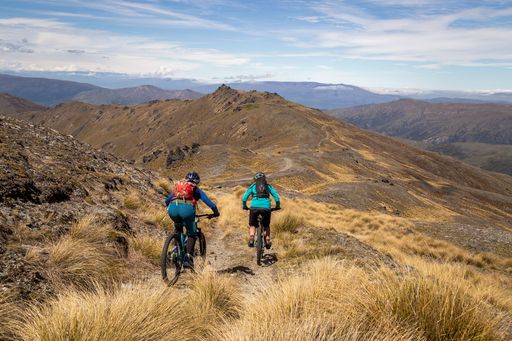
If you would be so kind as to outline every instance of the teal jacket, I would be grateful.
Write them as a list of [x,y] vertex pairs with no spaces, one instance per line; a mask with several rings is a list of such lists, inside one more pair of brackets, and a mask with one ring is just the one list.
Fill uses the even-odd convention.
[[[255,195],[257,194],[256,189],[256,185],[254,182],[247,190],[244,195],[242,199],[242,207],[246,206],[248,198],[252,196],[251,204],[251,208],[255,208],[270,209],[271,207],[271,202],[270,198],[259,198]],[[276,204],[276,207],[280,207],[280,199],[278,195],[273,186],[269,184],[268,186],[270,194],[272,195]]]

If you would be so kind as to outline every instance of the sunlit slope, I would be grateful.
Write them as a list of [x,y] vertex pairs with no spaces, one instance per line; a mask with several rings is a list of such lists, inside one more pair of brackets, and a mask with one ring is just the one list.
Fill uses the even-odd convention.
[[[133,106],[96,106],[75,102],[64,104],[46,112],[22,115],[32,121],[46,125],[141,165],[161,171],[173,177],[178,177],[191,168],[201,171],[204,179],[219,185],[233,185],[247,182],[256,170],[265,170],[280,187],[300,195],[306,195],[358,209],[378,210],[392,214],[436,222],[458,222],[481,225],[483,221],[492,222],[492,226],[509,229],[512,210],[512,177],[504,175],[486,172],[453,159],[417,149],[388,137],[362,130],[334,119],[321,112],[285,100],[276,94],[253,92],[240,92],[223,86],[214,93],[194,101],[162,101]],[[194,152],[189,151],[194,142],[201,146]]]

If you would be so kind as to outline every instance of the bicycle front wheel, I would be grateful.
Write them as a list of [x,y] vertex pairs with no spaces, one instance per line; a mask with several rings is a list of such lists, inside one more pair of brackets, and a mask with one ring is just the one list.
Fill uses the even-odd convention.
[[167,238],[164,244],[162,251],[160,264],[161,266],[161,272],[163,280],[169,284],[169,285],[173,285],[177,280],[181,271],[182,267],[181,254],[181,245],[176,234],[170,234]]

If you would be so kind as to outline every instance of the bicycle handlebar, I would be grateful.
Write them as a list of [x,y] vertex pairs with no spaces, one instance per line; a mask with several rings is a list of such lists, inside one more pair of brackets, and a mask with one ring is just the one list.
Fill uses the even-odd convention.
[[201,215],[196,215],[196,218],[207,217],[211,215],[209,214],[199,214]]

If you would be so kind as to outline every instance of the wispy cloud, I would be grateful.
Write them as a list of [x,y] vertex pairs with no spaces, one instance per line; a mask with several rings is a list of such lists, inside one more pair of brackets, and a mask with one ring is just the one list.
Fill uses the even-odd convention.
[[[170,26],[231,31],[236,29],[228,24],[173,10],[168,7],[163,6],[158,2],[149,3],[146,1],[136,1],[114,0],[99,2],[80,0],[68,0],[59,4],[66,6],[72,5],[75,6],[73,12],[59,11],[54,11],[55,15],[60,16],[78,17],[102,19],[107,18],[113,21],[118,21],[141,20],[138,24],[159,26]],[[81,14],[80,9],[87,9],[95,11],[98,14]]]
[[[420,62],[428,65],[472,63],[486,60],[490,63],[508,61],[512,61],[512,22],[508,25],[493,25],[492,19],[512,17],[512,7],[503,9],[483,8],[467,9],[445,14],[425,15],[412,14],[401,18],[378,18],[366,12],[339,2],[325,1],[312,6],[324,23],[332,24],[332,28],[313,29],[305,29],[283,32],[283,40],[299,48],[312,49],[322,48],[336,50],[339,56],[350,58],[392,61]],[[429,1],[387,1],[402,4],[423,4]],[[457,25],[462,21],[475,21],[479,25]]]
[[266,74],[257,75],[247,74],[217,78],[218,79],[222,79],[226,81],[240,81],[238,82],[247,81],[254,81],[264,79],[269,79],[275,76],[271,73],[264,73]]
[[[184,46],[180,43],[153,39],[140,36],[124,35],[118,35],[105,31],[79,28],[54,20],[44,20],[24,18],[11,18],[9,19],[0,19],[0,34],[3,38],[0,45],[0,49],[7,49],[17,56],[13,58],[0,58],[0,68],[5,69],[41,71],[89,71],[168,76],[169,75],[184,75],[189,71],[208,66],[221,67],[246,64],[251,60],[247,57],[228,53],[213,49],[192,48]],[[22,47],[11,42],[23,42],[31,51],[36,52],[37,56],[30,56],[23,52]]]

